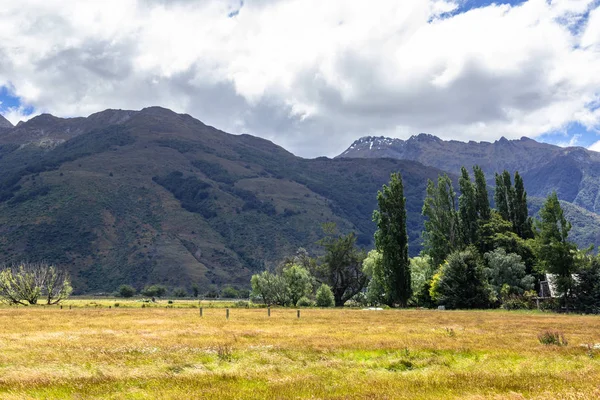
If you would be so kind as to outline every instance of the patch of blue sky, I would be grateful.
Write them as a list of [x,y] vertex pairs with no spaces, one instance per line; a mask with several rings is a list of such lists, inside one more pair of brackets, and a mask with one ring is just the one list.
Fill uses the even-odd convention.
[[228,18],[233,18],[237,16],[240,12],[244,5],[244,0],[240,0],[239,6],[228,13]]
[[600,6],[600,0],[596,0],[590,4],[587,9],[583,14],[575,15],[570,15],[570,16],[558,19],[558,22],[565,27],[575,36],[582,34],[587,24],[590,12],[594,9]]
[[596,142],[600,139],[600,126],[596,128],[587,128],[583,125],[577,122],[572,122],[562,129],[546,133],[536,138],[538,141],[551,144],[559,145],[564,147],[569,146],[575,146],[588,147]]
[[462,12],[467,11],[471,9],[485,7],[494,4],[499,5],[503,4],[507,4],[513,6],[517,6],[526,2],[528,0],[499,0],[495,1],[485,0],[466,0],[460,1],[460,5],[457,11]]
[[[448,18],[463,13],[467,12],[473,9],[482,8],[495,4],[496,5],[509,5],[513,7],[521,5],[530,0],[527,0],[458,0],[458,7],[452,11],[441,16],[443,18]],[[594,0],[588,7],[587,11],[585,13],[577,15],[572,15],[563,18],[558,21],[568,29],[572,34],[577,35],[581,33],[587,22],[590,11],[600,6],[600,0]],[[552,0],[546,0],[550,3]]]
[[453,16],[467,12],[474,9],[481,8],[489,6],[493,4],[498,5],[507,4],[511,6],[517,6],[526,2],[528,0],[499,0],[495,1],[485,0],[461,0],[457,2],[458,6],[453,10],[449,12],[445,13],[440,16],[442,18],[450,18]]
[[26,116],[30,115],[34,112],[34,108],[30,106],[24,105],[19,97],[15,96],[9,88],[3,85],[0,89],[0,113],[6,112],[11,109],[17,109],[21,108],[21,113]]
[[4,109],[17,107],[20,105],[20,101],[18,97],[12,96],[8,88],[4,87],[0,87],[0,109]]

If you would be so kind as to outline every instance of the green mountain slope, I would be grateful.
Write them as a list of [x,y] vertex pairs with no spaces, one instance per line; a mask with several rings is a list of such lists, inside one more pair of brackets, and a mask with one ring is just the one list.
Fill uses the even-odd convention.
[[[561,206],[567,219],[573,225],[568,239],[578,244],[582,248],[586,248],[591,245],[598,246],[600,243],[600,215],[589,211],[566,201],[561,201]],[[545,199],[533,197],[528,199],[530,213],[537,216],[544,203]]]
[[66,266],[72,272],[76,293],[112,291],[121,283],[131,283],[139,288],[148,283],[163,283],[172,287],[189,287],[195,282],[205,289],[212,285],[233,284],[246,287],[252,273],[273,265],[302,245],[313,252],[319,251],[315,243],[321,236],[320,224],[334,220],[342,231],[357,231],[360,245],[370,246],[375,227],[370,218],[376,203],[376,193],[395,170],[404,175],[412,254],[418,253],[422,223],[420,216],[427,178],[435,179],[441,171],[412,161],[351,159],[333,160],[322,158],[311,160],[299,158],[268,141],[247,135],[231,135],[207,126],[187,115],[179,115],[165,109],[154,107],[137,112],[110,110],[85,118],[63,119],[43,115],[0,134],[0,261],[44,260]]

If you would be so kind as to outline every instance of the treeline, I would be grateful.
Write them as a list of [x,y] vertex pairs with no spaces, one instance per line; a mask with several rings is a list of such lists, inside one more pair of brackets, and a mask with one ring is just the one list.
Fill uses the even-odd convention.
[[216,286],[212,286],[205,292],[201,294],[199,284],[193,283],[191,286],[191,293],[186,289],[182,287],[176,287],[169,290],[167,286],[160,284],[147,285],[138,292],[136,288],[127,284],[120,285],[116,292],[112,293],[117,297],[130,298],[138,294],[145,297],[152,298],[174,297],[179,298],[185,298],[189,297],[211,299],[223,298],[224,299],[248,299],[250,295],[249,289],[237,289],[231,286],[226,286],[219,291]]
[[292,305],[316,303],[317,291],[331,290],[336,307],[351,302],[363,306],[370,305],[435,307],[441,305],[450,308],[531,308],[535,306],[541,283],[551,276],[550,284],[556,296],[541,303],[544,308],[593,313],[600,313],[600,257],[593,254],[593,248],[579,249],[568,237],[571,226],[565,217],[555,192],[549,195],[536,221],[529,216],[526,191],[521,177],[516,171],[513,176],[507,171],[496,175],[492,207],[484,173],[475,165],[472,177],[464,166],[458,183],[460,195],[456,193],[451,180],[446,174],[439,176],[437,182],[429,181],[422,211],[425,221],[423,236],[424,249],[419,256],[409,259],[406,226],[406,203],[401,174],[392,174],[390,182],[377,193],[378,208],[373,217],[378,229],[375,234],[375,249],[367,253],[357,248],[354,234],[338,235],[332,226],[326,226],[326,237],[320,242],[326,254],[319,258],[311,258],[304,251],[285,261],[273,272],[266,272],[252,277],[253,295],[269,304]]

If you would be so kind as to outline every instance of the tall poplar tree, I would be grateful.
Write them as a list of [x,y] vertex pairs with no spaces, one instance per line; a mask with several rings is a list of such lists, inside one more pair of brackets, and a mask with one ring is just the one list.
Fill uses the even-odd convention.
[[522,179],[518,172],[515,172],[514,179],[514,187],[512,186],[511,179],[509,172],[505,170],[502,174],[496,174],[496,182],[495,201],[498,212],[504,219],[512,224],[512,231],[520,237],[524,239],[533,238],[532,219],[528,216],[527,196]]
[[460,234],[458,213],[456,209],[456,194],[453,187],[452,182],[448,176],[445,174],[439,176],[437,186],[430,179],[428,182],[427,193],[423,207],[422,213],[425,218],[424,244],[426,253],[431,257],[432,265],[436,270],[443,263],[448,255],[453,251],[459,249],[460,241]]
[[499,214],[507,221],[513,222],[512,215],[513,211],[511,207],[513,203],[514,191],[512,186],[510,174],[508,171],[504,170],[502,174],[496,174],[495,176],[496,186],[494,199],[496,204],[496,208]]
[[480,221],[481,219],[484,223],[490,219],[491,215],[491,211],[488,194],[486,179],[483,170],[479,166],[475,165],[473,168],[475,181],[476,195],[476,208]]
[[398,304],[402,307],[406,306],[411,294],[411,280],[408,253],[408,239],[406,227],[406,200],[404,196],[402,178],[399,173],[392,173],[390,179],[389,185],[384,185],[377,195],[378,209],[374,211],[373,219],[377,224],[378,229],[375,234],[375,242],[377,250],[381,253],[382,284],[385,290],[385,300],[388,305]]
[[523,181],[518,172],[515,172],[514,179],[514,213],[513,211],[514,219],[513,223],[515,230],[515,232],[523,239],[533,238],[532,219],[528,214],[527,198],[527,194],[525,190]]
[[573,274],[576,269],[575,256],[576,246],[568,240],[568,234],[571,228],[571,224],[565,218],[556,193],[554,191],[547,199],[540,212],[541,221],[537,221],[536,254],[538,258],[539,266],[543,271],[557,275],[556,282],[560,293],[562,294],[563,305],[568,308],[574,285]]
[[477,196],[475,186],[471,180],[467,169],[463,166],[461,169],[461,176],[459,180],[459,186],[461,194],[459,198],[459,211],[462,247],[466,247],[477,242],[478,230]]

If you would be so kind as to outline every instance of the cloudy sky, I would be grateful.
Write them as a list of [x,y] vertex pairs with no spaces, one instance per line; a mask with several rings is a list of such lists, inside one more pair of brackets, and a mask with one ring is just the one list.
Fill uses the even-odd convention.
[[206,123],[232,133],[248,133],[267,138],[301,156],[338,155],[356,139],[369,134],[405,138],[424,131],[446,139],[494,141],[500,137],[517,138],[525,136],[563,145],[578,145],[600,149],[600,0],[535,0],[521,1],[453,0],[243,0],[89,0],[0,0],[0,113],[14,123],[46,111],[60,117],[83,116],[108,108],[137,109],[156,104],[190,114]]

